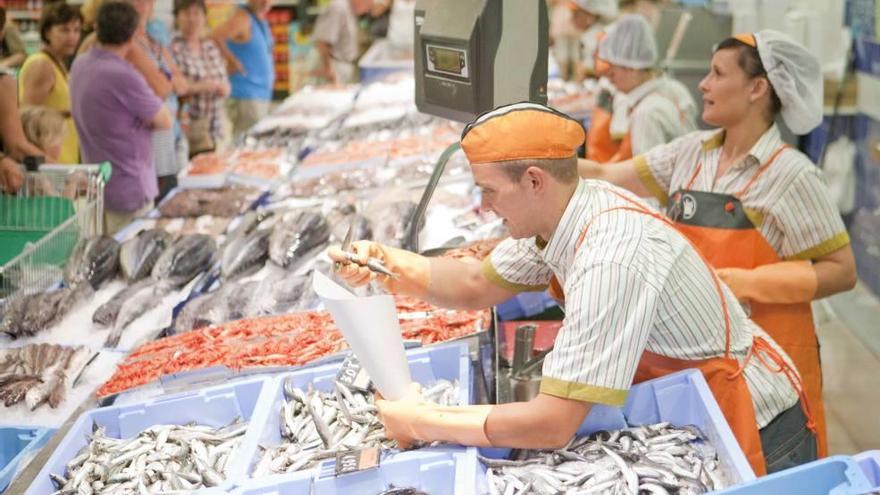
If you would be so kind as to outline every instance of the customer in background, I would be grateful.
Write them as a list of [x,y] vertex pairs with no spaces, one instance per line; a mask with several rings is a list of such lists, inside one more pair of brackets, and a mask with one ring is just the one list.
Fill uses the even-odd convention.
[[82,18],[78,8],[64,3],[57,3],[47,6],[43,11],[40,22],[40,35],[45,47],[41,51],[30,55],[23,65],[18,76],[19,84],[19,99],[23,105],[44,106],[57,111],[66,119],[66,132],[60,154],[54,155],[53,160],[59,163],[73,164],[80,163],[79,148],[74,122],[70,114],[70,99],[68,81],[68,71],[65,61],[74,54],[79,44],[82,22]]
[[222,101],[231,93],[221,53],[214,41],[204,37],[206,10],[204,0],[175,0],[174,11],[178,31],[171,43],[172,54],[183,75],[187,78],[189,91],[185,99],[188,124],[184,130],[189,146],[189,156],[203,152],[223,148],[223,130],[222,126],[223,112]]
[[102,5],[97,13],[96,46],[76,59],[71,72],[71,93],[73,114],[80,140],[83,159],[85,163],[111,162],[113,172],[105,188],[105,232],[114,233],[138,216],[151,209],[158,190],[153,159],[152,134],[154,130],[171,130],[173,123],[171,114],[147,83],[141,72],[135,69],[127,60],[131,51],[135,49],[134,35],[139,25],[139,14],[131,4],[113,1]]
[[68,119],[60,112],[51,108],[40,106],[23,106],[20,111],[21,124],[27,140],[44,151],[46,163],[59,163],[59,157],[63,151]]
[[318,18],[315,25],[313,35],[315,46],[320,57],[320,65],[314,75],[331,84],[344,84],[354,82],[356,73],[354,64],[358,56],[358,35],[357,18],[370,12],[373,0],[333,0]]
[[16,69],[26,59],[27,55],[18,30],[12,21],[7,18],[6,10],[0,5],[0,69]]
[[[140,53],[145,55],[140,63],[149,83],[159,97],[163,99],[173,119],[177,115],[179,103],[178,98],[188,92],[187,81],[175,63],[170,51],[170,33],[163,23],[152,18],[156,0],[129,0],[140,16],[140,24],[134,38],[135,43],[140,49]],[[159,188],[158,201],[177,185],[177,174],[182,166],[178,151],[183,137],[175,118],[172,129],[153,130],[153,153]]]
[[24,179],[24,171],[20,163],[28,156],[44,156],[43,151],[27,140],[22,127],[18,109],[16,81],[13,77],[0,71],[0,189],[8,193],[14,193],[21,187]]
[[231,97],[226,103],[227,114],[232,124],[233,137],[238,138],[268,113],[275,79],[274,65],[272,52],[274,43],[269,25],[266,19],[273,0],[248,0],[248,2],[236,11],[227,21],[219,26],[211,33],[211,37],[217,44],[226,61],[231,87]]

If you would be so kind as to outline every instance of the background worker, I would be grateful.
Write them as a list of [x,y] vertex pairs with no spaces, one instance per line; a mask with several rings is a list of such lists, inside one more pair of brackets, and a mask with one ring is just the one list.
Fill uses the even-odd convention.
[[822,121],[822,76],[818,60],[801,46],[779,32],[767,30],[722,41],[713,55],[710,72],[699,85],[704,99],[703,120],[722,129],[693,133],[624,162],[602,166],[586,160],[579,164],[580,176],[606,180],[643,196],[654,196],[664,205],[671,220],[696,245],[741,302],[748,305],[751,318],[772,336],[793,359],[802,377],[817,425],[820,455],[827,453],[819,348],[812,317],[810,301],[851,289],[856,281],[855,263],[845,227],[818,170],[804,154],[784,145],[775,121],[778,114],[793,132],[805,135]]
[[[486,308],[506,300],[518,292],[552,286],[556,295],[565,297],[566,315],[552,351],[546,356],[539,395],[532,401],[508,404],[453,407],[428,406],[417,394],[400,401],[377,401],[387,435],[406,445],[414,441],[447,441],[467,445],[524,448],[559,448],[568,442],[594,404],[623,406],[630,384],[688,368],[700,368],[756,473],[780,470],[815,458],[815,439],[808,428],[809,414],[798,398],[797,375],[782,351],[746,316],[731,293],[681,234],[629,193],[604,182],[577,180],[575,151],[585,138],[580,123],[541,104],[519,103],[488,112],[466,127],[461,141],[482,196],[482,206],[504,219],[512,237],[501,242],[482,265],[432,258],[366,241],[352,244],[358,258],[377,257],[399,278],[378,277],[387,291],[421,298],[442,307],[468,309]],[[370,270],[350,263],[338,249],[330,249],[330,258],[344,263],[338,273],[351,285],[361,286],[376,277]]]
[[580,54],[575,65],[575,79],[580,81],[586,78],[598,76],[595,63],[595,57],[599,42],[607,26],[617,18],[618,14],[617,0],[569,0],[569,7],[571,11],[571,21],[580,38]]
[[358,56],[358,36],[357,19],[370,11],[373,0],[334,0],[328,4],[326,9],[318,18],[315,24],[313,35],[316,49],[320,58],[319,65],[315,75],[327,83],[336,84],[342,84],[354,82],[356,78],[355,63]]
[[658,76],[655,70],[658,58],[657,48],[652,29],[646,20],[639,14],[628,14],[621,17],[608,29],[606,37],[599,43],[598,58],[609,66],[605,75],[616,90],[612,99],[600,96],[592,115],[587,141],[587,156],[591,159],[602,163],[626,160],[695,130],[696,106],[686,87],[676,80]]

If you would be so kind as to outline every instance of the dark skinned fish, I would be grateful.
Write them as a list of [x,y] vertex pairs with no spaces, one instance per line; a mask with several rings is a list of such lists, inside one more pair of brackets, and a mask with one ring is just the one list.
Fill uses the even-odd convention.
[[269,255],[269,241],[272,231],[267,229],[254,230],[249,235],[232,238],[224,247],[221,262],[221,275],[224,280],[234,280],[253,273],[263,267]]
[[285,218],[276,224],[270,237],[269,254],[270,259],[278,265],[289,270],[294,270],[306,259],[308,254],[315,249],[323,246],[328,242],[330,233],[329,225],[325,217],[316,211],[306,210]]
[[67,286],[75,286],[87,280],[96,291],[102,284],[116,275],[118,268],[120,246],[116,240],[105,235],[80,239],[66,265],[64,271],[64,280]]
[[125,278],[130,282],[136,282],[150,275],[152,269],[162,252],[171,244],[172,238],[164,229],[155,228],[142,231],[122,245],[120,251],[120,268]]
[[152,279],[159,281],[165,281],[176,286],[183,286],[202,272],[210,268],[214,261],[217,249],[215,241],[211,237],[201,234],[192,234],[180,238],[164,251],[155,264],[152,271]]

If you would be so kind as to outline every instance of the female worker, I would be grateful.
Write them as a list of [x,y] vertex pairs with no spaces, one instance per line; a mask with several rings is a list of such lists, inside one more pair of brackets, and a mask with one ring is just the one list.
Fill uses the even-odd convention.
[[575,76],[578,81],[596,76],[595,57],[597,47],[605,29],[618,15],[617,0],[573,0],[568,4],[571,11],[571,21],[580,38],[580,55],[575,64]]
[[696,105],[686,87],[677,81],[663,77],[658,77],[654,69],[657,62],[657,47],[651,27],[641,15],[629,14],[623,16],[608,29],[606,37],[600,42],[597,55],[599,60],[607,65],[605,75],[616,90],[613,96],[609,93],[600,93],[591,121],[587,142],[587,157],[601,163],[623,161],[695,130]]
[[822,120],[822,78],[819,63],[806,49],[777,31],[768,30],[736,36],[721,43],[713,55],[710,72],[700,84],[704,102],[703,119],[722,130],[696,132],[627,161],[604,167],[585,160],[578,165],[581,176],[604,179],[644,196],[652,195],[669,208],[667,212],[677,227],[692,240],[741,302],[749,306],[752,318],[774,338],[792,358],[800,372],[817,427],[819,456],[827,454],[818,342],[813,325],[810,301],[853,288],[856,280],[854,261],[846,229],[824,186],[819,170],[802,154],[784,144],[774,121],[778,114],[795,134],[806,134]]

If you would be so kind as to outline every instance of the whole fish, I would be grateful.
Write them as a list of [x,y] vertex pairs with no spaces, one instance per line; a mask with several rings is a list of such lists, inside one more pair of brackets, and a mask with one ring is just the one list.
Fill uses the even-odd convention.
[[118,292],[109,300],[97,308],[92,317],[93,323],[102,326],[109,326],[114,323],[122,305],[134,294],[146,287],[156,282],[150,279],[144,279],[136,282],[126,287]]
[[311,254],[326,244],[329,240],[330,228],[326,218],[319,213],[311,210],[305,210],[289,216],[276,223],[270,238],[269,253],[270,259],[279,266],[291,270],[296,269]]
[[200,273],[210,268],[214,261],[217,248],[215,241],[209,236],[201,234],[192,234],[180,238],[164,251],[154,265],[151,275],[154,280],[166,281],[175,286],[185,285]]
[[135,237],[123,243],[120,249],[120,268],[125,278],[130,282],[136,282],[150,275],[152,269],[162,252],[171,244],[172,238],[164,229],[154,228],[139,232]]
[[[264,450],[263,456],[254,469],[254,478],[274,473],[289,473],[312,467],[324,459],[332,458],[338,453],[367,447],[394,448],[395,442],[385,437],[384,430],[374,403],[373,394],[351,389],[337,382],[331,392],[319,392],[310,387],[306,390],[296,387],[288,378],[283,386],[285,400],[279,412],[280,433],[283,440],[282,444]],[[459,389],[457,382],[439,380],[423,392],[425,400],[442,405],[458,405]]]
[[64,287],[56,290],[17,297],[9,303],[1,326],[3,332],[14,338],[33,336],[54,326],[80,302],[89,298],[95,293],[90,284],[81,284],[75,287]]
[[224,246],[221,262],[221,274],[224,280],[233,280],[250,274],[262,268],[268,258],[269,252],[269,241],[272,231],[267,229],[257,229],[247,235],[233,238]]
[[94,424],[86,445],[68,462],[64,473],[50,473],[50,479],[60,493],[78,494],[105,493],[133,494],[160,493],[189,493],[200,489],[223,485],[248,426],[237,418],[231,424],[218,428],[194,424],[180,425],[153,425],[131,438],[116,438],[108,436],[106,427]]
[[105,347],[114,348],[118,345],[122,332],[127,326],[149,310],[157,306],[163,298],[176,288],[176,285],[166,280],[140,286],[122,303],[120,307],[112,328],[104,344]]
[[417,207],[416,203],[409,201],[398,201],[386,204],[372,211],[371,215],[373,240],[377,242],[395,247],[402,247]]
[[94,354],[88,347],[82,346],[71,347],[45,343],[40,343],[4,350],[3,364],[0,368],[0,400],[7,408],[22,402],[32,411],[47,403],[52,408],[57,408],[64,399],[68,385],[73,383]]
[[255,291],[258,297],[252,297],[246,310],[246,317],[268,316],[288,313],[296,311],[311,309],[316,296],[311,289],[311,272],[303,275],[293,276],[286,274],[271,276],[260,283],[259,289]]
[[84,238],[79,240],[65,266],[63,279],[68,286],[75,286],[87,280],[96,291],[102,284],[116,275],[118,268],[120,246],[116,240],[106,235]]

